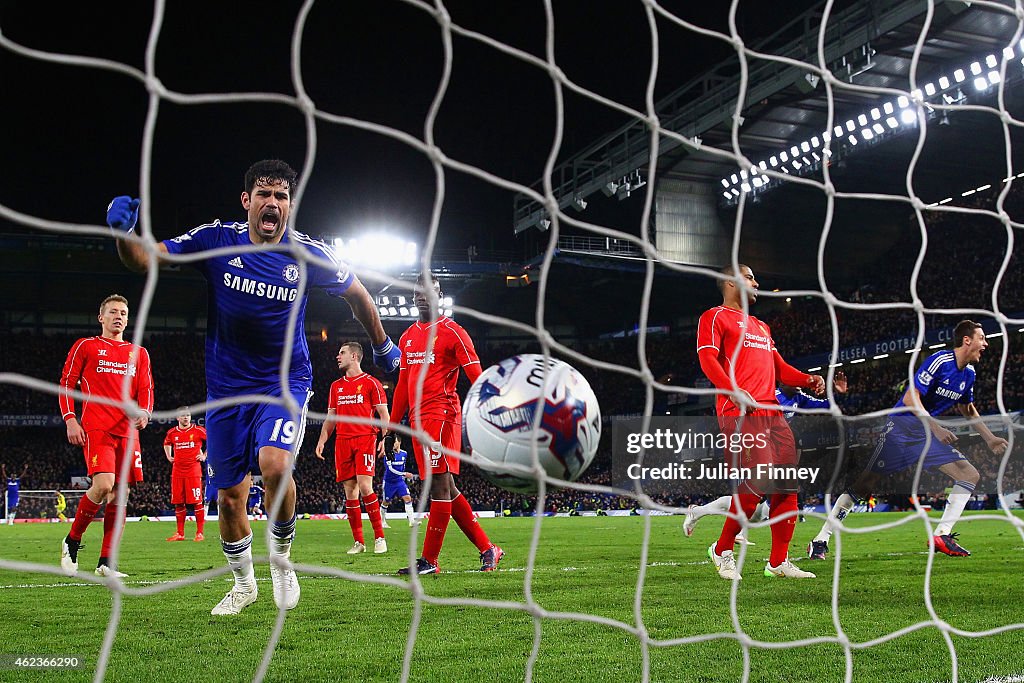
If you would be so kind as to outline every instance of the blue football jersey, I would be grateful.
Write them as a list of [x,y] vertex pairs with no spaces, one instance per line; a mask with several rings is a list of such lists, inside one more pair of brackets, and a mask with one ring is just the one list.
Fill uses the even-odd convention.
[[249,491],[247,503],[247,508],[251,509],[255,506],[262,506],[264,490],[260,487],[252,484]]
[[[955,353],[951,351],[940,351],[928,357],[918,370],[914,377],[914,385],[921,397],[922,406],[932,416],[941,415],[957,404],[968,404],[973,402],[973,391],[976,375],[974,367],[969,364],[962,369],[958,368]],[[906,406],[902,396],[894,406],[898,408]]]
[[[190,254],[224,247],[228,251],[194,263],[208,281],[208,314],[206,348],[206,371],[208,392],[211,399],[250,393],[281,396],[280,367],[286,344],[286,332],[291,309],[298,306],[298,316],[292,344],[288,381],[293,393],[311,389],[312,371],[305,331],[305,312],[310,288],[319,288],[334,296],[341,296],[353,282],[354,276],[325,243],[294,231],[286,231],[278,248],[242,253],[231,251],[231,247],[252,247],[247,223],[222,223],[218,220],[195,228],[180,236],[163,242],[171,253]],[[331,266],[305,260],[305,275],[292,250],[301,250]]]
[[400,450],[389,455],[390,457],[385,456],[385,463],[384,480],[385,484],[396,484],[405,480],[402,475],[405,471],[408,454],[405,450]]
[[[6,486],[8,494],[15,495],[19,494],[20,490],[20,478],[11,476],[7,478]],[[404,460],[403,462],[403,468],[404,466]]]
[[[827,409],[830,407],[827,399],[822,399],[811,396],[799,390],[792,396],[787,396],[777,388],[775,394],[777,402],[784,408],[793,407],[814,409],[819,408]],[[796,413],[794,410],[783,411],[784,418],[788,421],[792,420]]]

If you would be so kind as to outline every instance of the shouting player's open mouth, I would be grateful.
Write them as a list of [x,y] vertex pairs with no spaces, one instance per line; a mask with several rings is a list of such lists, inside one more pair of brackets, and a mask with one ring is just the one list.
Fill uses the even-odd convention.
[[267,236],[271,236],[275,234],[278,229],[280,221],[280,213],[275,209],[267,209],[261,214],[258,225],[260,232]]

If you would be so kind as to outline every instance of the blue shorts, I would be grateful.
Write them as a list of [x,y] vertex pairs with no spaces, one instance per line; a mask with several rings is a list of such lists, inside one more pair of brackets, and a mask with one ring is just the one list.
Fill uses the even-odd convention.
[[10,510],[14,510],[18,506],[19,502],[19,494],[12,494],[7,493],[7,505]]
[[383,501],[389,501],[397,497],[408,496],[410,495],[408,487],[404,479],[404,478],[396,482],[390,482],[387,480],[384,481],[384,488]]
[[298,452],[304,435],[307,405],[312,391],[292,391],[294,399],[302,409],[298,416],[291,414],[285,406],[280,404],[260,404],[246,403],[209,410],[206,417],[207,445],[208,458],[206,462],[209,479],[208,489],[212,496],[214,490],[230,488],[242,482],[249,473],[260,473],[258,458],[260,447],[271,446],[288,450],[293,454]]
[[925,452],[925,437],[923,429],[917,418],[909,418],[914,424],[897,424],[890,420],[887,424],[877,443],[868,465],[869,471],[881,474],[891,474],[916,466],[923,456],[925,469],[936,468],[948,463],[968,459],[961,452],[952,446],[943,443],[932,437]]

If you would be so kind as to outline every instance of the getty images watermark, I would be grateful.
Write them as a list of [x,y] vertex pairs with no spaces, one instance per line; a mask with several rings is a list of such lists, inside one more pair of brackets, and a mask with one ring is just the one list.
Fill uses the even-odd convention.
[[801,486],[814,486],[823,477],[820,465],[800,465],[791,431],[780,415],[766,418],[749,418],[721,425],[716,417],[652,417],[646,426],[641,418],[616,421],[613,428],[613,485],[634,491],[638,483],[647,494],[673,494],[722,495],[732,493],[736,485],[744,481],[756,483],[762,492],[793,490]]

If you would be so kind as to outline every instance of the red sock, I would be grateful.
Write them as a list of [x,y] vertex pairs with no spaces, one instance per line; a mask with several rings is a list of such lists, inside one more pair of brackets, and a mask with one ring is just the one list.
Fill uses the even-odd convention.
[[104,529],[100,557],[109,557],[111,548],[118,543],[123,528],[123,524],[117,525],[118,509],[116,503],[108,503],[104,510],[104,516],[103,523]]
[[436,565],[441,548],[443,544],[444,536],[452,514],[452,501],[440,501],[431,499],[430,514],[429,514],[422,552],[423,558]]
[[790,543],[794,534],[797,516],[793,515],[784,520],[776,522],[775,520],[783,514],[795,512],[798,508],[798,499],[796,493],[777,493],[770,496],[770,511],[772,544],[769,562],[773,566],[777,567],[787,559]]
[[[742,529],[739,522],[731,518],[727,518],[724,525],[723,530],[716,545],[715,552],[720,555],[725,551],[734,549],[735,539]],[[739,493],[732,497],[732,502],[730,506],[730,513],[739,514],[741,510],[749,520],[760,501],[760,496],[753,493]],[[737,507],[737,497],[741,506]]]
[[90,500],[88,495],[83,495],[77,507],[76,513],[71,530],[68,535],[71,540],[80,541],[88,526],[100,509],[100,505]]
[[380,509],[378,498],[374,492],[366,496],[363,496],[363,503],[365,504],[367,515],[370,520],[373,530],[375,539],[384,537],[384,534]]
[[364,539],[362,527],[360,502],[357,498],[353,500],[346,500],[346,511],[353,537],[356,542],[363,543]]
[[177,526],[177,535],[184,535],[184,529],[187,512],[185,504],[175,505],[175,514]]
[[205,509],[203,505],[198,504],[194,506],[197,528],[197,534],[201,534],[204,533],[205,517]]
[[484,552],[492,545],[486,533],[482,528],[465,496],[460,493],[458,497],[452,501],[452,509],[451,516],[465,535],[477,548],[479,552]]

